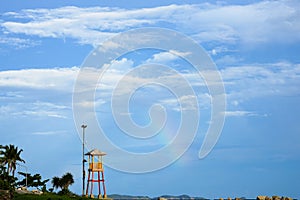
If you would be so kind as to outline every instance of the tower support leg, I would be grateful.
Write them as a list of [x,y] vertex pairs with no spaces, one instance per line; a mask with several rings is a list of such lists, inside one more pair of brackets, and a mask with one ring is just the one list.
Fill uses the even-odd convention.
[[97,179],[98,185],[98,193],[99,191],[98,195],[98,199],[101,199],[102,197],[101,193],[100,180],[100,173],[98,170],[98,181]]
[[102,182],[103,188],[104,198],[107,198],[105,185],[104,174],[104,173],[105,172],[101,171],[102,178]]
[[94,177],[94,173],[92,170],[92,175],[91,184],[90,197],[93,198],[94,198],[93,191],[93,187]]

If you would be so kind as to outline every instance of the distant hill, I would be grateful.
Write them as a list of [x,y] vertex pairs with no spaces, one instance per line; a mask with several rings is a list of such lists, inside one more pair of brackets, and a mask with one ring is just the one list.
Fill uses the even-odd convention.
[[151,198],[147,196],[138,196],[124,195],[116,194],[112,194],[107,196],[110,198],[111,198],[115,200],[151,200]]
[[198,197],[191,197],[187,195],[181,195],[177,196],[169,195],[164,195],[157,197],[152,198],[147,196],[135,196],[127,195],[111,194],[113,195],[108,195],[109,198],[113,198],[115,200],[157,200],[161,199],[161,200],[165,199],[170,200],[207,200],[206,198]]
[[[206,200],[206,198],[200,197],[191,197],[187,195],[171,196],[173,195],[164,195],[160,197],[164,198],[170,200]],[[159,197],[155,198],[158,199]]]

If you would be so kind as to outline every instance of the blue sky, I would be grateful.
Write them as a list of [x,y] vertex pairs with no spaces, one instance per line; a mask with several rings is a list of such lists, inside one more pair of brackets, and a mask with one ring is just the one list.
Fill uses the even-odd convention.
[[[136,153],[150,153],[173,143],[181,118],[180,111],[199,111],[197,117],[189,120],[191,124],[197,123],[198,129],[187,151],[172,164],[152,172],[135,174],[119,171],[108,165],[105,172],[108,193],[157,196],[165,194],[199,196],[210,198],[229,197],[255,197],[259,195],[281,195],[299,198],[300,136],[299,120],[300,116],[300,56],[300,6],[298,1],[209,1],[205,2],[191,1],[104,1],[25,1],[0,1],[0,106],[1,144],[15,144],[24,150],[23,154],[29,173],[41,173],[44,178],[59,176],[68,171],[74,173],[75,183],[71,189],[77,193],[81,192],[81,131],[79,127],[81,122],[88,123],[86,144],[91,148],[103,148],[108,154],[104,160],[117,166],[121,163],[140,166],[133,157],[118,158],[114,150],[104,148],[105,144],[94,140],[96,126],[100,126],[114,144],[128,151]],[[226,110],[222,113],[225,121],[220,137],[213,149],[205,158],[199,159],[198,154],[206,133],[212,123],[212,95],[205,85],[205,81],[184,58],[186,52],[163,51],[156,49],[142,49],[129,52],[116,59],[105,73],[95,89],[95,98],[81,105],[86,108],[95,108],[94,112],[99,124],[89,122],[90,113],[74,112],[73,97],[78,73],[86,58],[94,48],[118,34],[133,29],[146,27],[167,28],[184,34],[203,47],[214,62],[223,81],[226,99]],[[189,82],[195,94],[177,99],[169,88],[154,84],[146,85],[135,90],[130,99],[128,113],[118,113],[131,117],[135,124],[142,128],[152,122],[159,123],[162,116],[161,110],[154,112],[152,121],[148,112],[153,104],[159,104],[165,108],[166,120],[164,126],[160,129],[153,126],[155,136],[143,139],[130,136],[131,131],[129,126],[129,135],[124,134],[124,124],[117,124],[113,111],[111,94],[118,82],[125,81],[126,85],[121,92],[150,80],[156,82],[156,77],[169,78],[165,85],[178,87],[178,79],[172,79],[169,73],[174,71],[162,71],[164,65],[175,70]],[[127,74],[141,66],[150,63],[161,64],[156,70],[137,74]],[[174,152],[164,155],[166,160],[176,158],[176,151],[182,151],[179,143]],[[162,159],[151,158],[144,164],[161,163]],[[97,70],[84,78],[88,79],[99,75]],[[73,117],[82,116],[76,124]],[[179,102],[183,102],[183,107],[179,108]],[[24,171],[26,167],[20,167],[19,171]],[[122,101],[124,97],[120,96],[117,100]],[[197,103],[190,101],[196,97]]]

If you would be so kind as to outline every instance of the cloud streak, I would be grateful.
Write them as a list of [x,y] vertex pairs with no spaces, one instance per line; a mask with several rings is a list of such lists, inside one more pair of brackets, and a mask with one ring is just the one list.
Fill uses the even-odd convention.
[[60,130],[56,131],[47,131],[37,132],[33,132],[32,135],[49,136],[58,135],[59,135],[67,133],[67,131],[63,130]]
[[42,89],[49,89],[67,91],[72,91],[74,82],[78,72],[80,68],[74,67],[72,68],[36,69],[9,70],[5,71],[0,71],[0,87],[16,87],[21,88]]
[[31,102],[25,103],[27,102],[19,103],[9,103],[5,105],[1,105],[0,107],[0,111],[1,117],[9,116],[12,117],[36,117],[38,118],[43,117],[47,117],[61,119],[67,119],[70,114],[69,112],[70,110],[70,105],[69,107],[58,103],[43,102],[37,101],[39,102]]
[[224,113],[226,117],[242,117],[249,116],[247,117],[256,116],[260,116],[260,115],[254,112],[250,111],[243,111],[239,110],[237,111],[227,111]]
[[107,7],[102,8],[100,7],[80,8],[72,6],[53,9],[29,9],[18,12],[8,12],[3,15],[9,19],[1,21],[1,26],[6,34],[13,33],[17,33],[41,37],[64,38],[72,38],[77,39],[80,43],[97,45],[109,37],[119,32],[134,28],[150,26],[160,26],[167,23],[170,27],[192,36],[196,39],[202,42],[213,41],[217,41],[221,43],[232,43],[243,42],[250,43],[273,42],[292,42],[299,41],[300,23],[299,19],[300,13],[299,9],[300,3],[294,0],[286,1],[282,0],[280,1],[266,1],[245,5],[218,5],[206,3],[205,4],[183,5],[172,5],[149,8],[133,9],[126,9]]
[[16,37],[8,37],[4,36],[6,37],[0,37],[0,44],[5,45],[11,46],[17,49],[22,49],[35,46],[40,45],[41,42],[36,40],[34,41],[29,39],[25,39]]

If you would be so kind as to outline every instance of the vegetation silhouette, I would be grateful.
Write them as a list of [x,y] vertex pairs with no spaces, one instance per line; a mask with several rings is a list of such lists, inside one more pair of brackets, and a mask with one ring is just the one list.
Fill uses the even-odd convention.
[[[42,180],[41,174],[36,174],[32,175],[26,172],[19,172],[17,173],[25,178],[17,182],[18,179],[15,176],[17,166],[20,162],[25,163],[25,160],[21,158],[21,154],[23,150],[12,144],[7,145],[0,145],[0,199],[14,199],[14,196],[17,197],[21,195],[16,193],[16,186],[22,186],[21,188],[25,190],[25,193],[28,192],[27,187],[34,187],[39,190],[51,196],[51,193],[48,193],[46,186],[46,184],[50,179]],[[54,188],[56,189],[60,188],[61,190],[57,193],[60,195],[75,195],[69,190],[69,186],[74,183],[73,175],[69,172],[60,177],[53,177],[52,182]],[[48,190],[53,192],[53,188]]]
[[56,189],[60,188],[62,190],[57,193],[59,194],[64,194],[64,195],[68,194],[72,194],[69,189],[69,186],[73,184],[74,182],[73,175],[69,172],[68,172],[65,174],[60,178],[56,176],[52,178],[52,182],[51,180],[54,189]]
[[12,176],[14,177],[16,168],[17,162],[21,162],[25,163],[25,162],[20,156],[21,152],[22,154],[23,149],[20,149],[19,151],[18,147],[13,146],[15,145],[9,144],[11,145],[0,146],[0,161],[1,165],[7,165],[7,173]]
[[18,186],[34,187],[41,191],[45,192],[47,191],[46,187],[46,183],[51,179],[47,179],[42,181],[42,176],[39,174],[31,175],[30,173],[18,172],[18,174],[22,175],[24,177],[23,180],[20,181],[15,184]]

